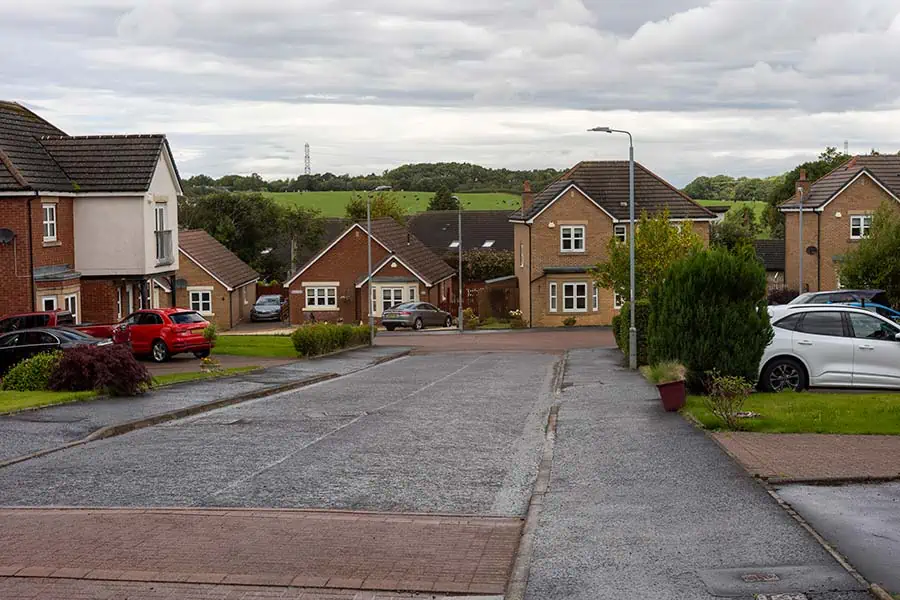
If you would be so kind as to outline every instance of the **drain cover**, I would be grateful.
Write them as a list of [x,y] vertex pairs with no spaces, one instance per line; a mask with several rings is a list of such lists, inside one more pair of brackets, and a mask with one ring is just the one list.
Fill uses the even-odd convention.
[[712,596],[723,597],[757,596],[761,599],[793,600],[803,598],[803,593],[817,592],[862,590],[861,585],[838,565],[832,566],[754,567],[708,570],[699,571],[698,575]]

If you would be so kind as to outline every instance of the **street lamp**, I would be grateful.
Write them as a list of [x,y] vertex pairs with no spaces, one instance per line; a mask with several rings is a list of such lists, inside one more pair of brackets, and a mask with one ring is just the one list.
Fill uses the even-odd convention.
[[371,201],[372,197],[371,192],[367,194],[367,211],[368,253],[368,296],[367,300],[369,317],[370,341],[370,346],[374,346],[375,331],[373,293],[372,268],[372,235],[371,230],[372,226],[371,219]]
[[614,129],[607,127],[596,127],[588,130],[589,132],[618,133],[628,135],[629,141],[629,230],[630,252],[630,318],[629,341],[629,367],[633,370],[637,368],[637,333],[635,321],[635,208],[634,185],[634,152],[632,135],[629,131]]
[[462,204],[461,199],[455,195],[450,197],[457,202],[458,211],[458,300],[458,327],[461,334],[463,331],[463,282],[462,259],[463,244],[462,235],[462,217],[461,219]]

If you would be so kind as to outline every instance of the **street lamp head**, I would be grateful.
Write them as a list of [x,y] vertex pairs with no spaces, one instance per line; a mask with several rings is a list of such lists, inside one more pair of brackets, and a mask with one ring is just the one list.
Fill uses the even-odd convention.
[[611,128],[609,127],[595,127],[587,131],[592,132],[598,132],[611,133]]

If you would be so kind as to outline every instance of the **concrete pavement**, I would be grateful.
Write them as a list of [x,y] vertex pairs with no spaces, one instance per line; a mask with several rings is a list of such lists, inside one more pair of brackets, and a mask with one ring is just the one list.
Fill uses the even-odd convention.
[[[725,589],[737,597],[750,597],[756,593],[807,592],[810,598],[868,598],[854,579],[791,517],[711,440],[676,414],[662,412],[656,390],[633,373],[620,367],[621,354],[614,350],[573,350],[569,355],[560,408],[550,488],[541,515],[526,598],[535,600],[617,598],[711,599]],[[776,581],[764,582],[775,567],[808,567],[807,571],[786,571]],[[748,585],[743,576],[757,582]]]

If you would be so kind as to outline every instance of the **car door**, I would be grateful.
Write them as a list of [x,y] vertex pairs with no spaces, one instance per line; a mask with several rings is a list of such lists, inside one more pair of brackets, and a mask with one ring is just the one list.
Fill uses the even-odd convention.
[[18,349],[17,356],[18,361],[24,360],[41,353],[56,350],[59,346],[59,340],[51,334],[40,331],[26,331],[21,334],[17,344]]
[[138,316],[136,324],[131,328],[133,349],[135,353],[147,353],[151,351],[153,341],[159,337],[163,322],[162,318],[157,314],[150,312],[140,312]]
[[792,348],[794,353],[803,359],[809,370],[810,386],[851,386],[853,378],[854,347],[855,341],[849,334],[849,326],[845,323],[842,311],[830,310],[803,312],[803,318],[797,325],[792,336]]
[[422,318],[424,324],[428,326],[433,326],[437,324],[435,320],[435,314],[432,306],[426,303],[419,303],[416,308],[417,315]]
[[17,345],[19,338],[24,334],[15,332],[9,333],[0,337],[0,375],[6,373],[17,361],[16,359],[18,350]]
[[900,332],[900,327],[876,317],[860,313],[847,313],[854,338],[854,360],[853,385],[861,387],[900,387],[900,341],[896,337]]

